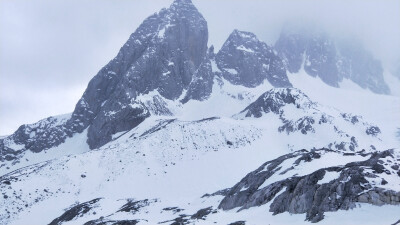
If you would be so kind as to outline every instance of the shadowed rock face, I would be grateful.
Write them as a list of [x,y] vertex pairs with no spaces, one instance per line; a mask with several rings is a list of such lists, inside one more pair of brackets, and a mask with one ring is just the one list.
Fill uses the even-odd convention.
[[0,161],[6,160],[9,161],[14,160],[19,158],[20,153],[21,153],[28,149],[34,152],[39,152],[50,147],[59,145],[59,144],[63,143],[66,138],[71,135],[75,132],[74,127],[67,127],[66,124],[70,117],[70,115],[60,115],[62,116],[49,117],[45,119],[39,121],[33,124],[29,124],[20,126],[15,133],[11,135],[0,140]]
[[92,208],[94,208],[96,203],[101,199],[99,198],[79,204],[76,205],[70,208],[59,217],[53,220],[49,225],[56,225],[73,220],[84,215],[89,212]]
[[275,53],[272,48],[263,42],[259,41],[253,33],[234,30],[222,47],[216,56],[216,63],[222,72],[222,76],[233,84],[240,85],[247,87],[254,87],[259,85],[266,80],[275,87],[290,87],[292,86],[288,79],[285,68],[281,59]]
[[314,77],[319,77],[330,86],[339,87],[339,83],[344,79],[349,79],[362,87],[381,94],[389,94],[390,91],[383,78],[383,71],[381,62],[375,59],[363,46],[352,40],[335,40],[319,28],[307,28],[301,25],[288,24],[282,31],[278,40],[275,45],[278,54],[284,61],[289,72],[296,73],[304,67],[305,72]]
[[211,45],[206,56],[201,64],[195,72],[192,79],[191,83],[190,83],[185,96],[180,102],[185,103],[192,99],[200,101],[207,99],[211,95],[214,82],[214,78],[216,74],[212,70],[212,64],[211,60],[214,60],[215,57],[214,52],[214,47]]
[[[274,160],[267,162],[256,170],[250,173],[234,186],[230,190],[224,199],[220,203],[219,208],[226,210],[232,209],[238,207],[242,210],[272,202],[270,206],[270,211],[276,214],[284,212],[295,213],[305,213],[307,221],[318,222],[324,218],[324,212],[343,210],[347,210],[356,207],[356,202],[365,203],[369,203],[374,205],[393,204],[395,205],[400,204],[400,193],[388,188],[382,188],[389,183],[382,178],[385,176],[393,176],[394,180],[399,177],[396,158],[391,150],[368,154],[364,154],[360,152],[349,155],[343,154],[343,159],[357,155],[365,157],[366,161],[359,161],[351,162],[341,166],[333,166],[316,170],[303,176],[285,176],[285,174],[307,164],[320,159],[323,154],[329,153],[333,154],[335,151],[324,149],[311,151],[302,150],[282,156]],[[270,177],[279,175],[278,176],[282,177],[275,182],[271,182],[264,186],[264,182],[269,182]],[[332,178],[324,180],[324,177],[332,173],[336,174]],[[294,164],[288,165],[283,163],[292,160]]]

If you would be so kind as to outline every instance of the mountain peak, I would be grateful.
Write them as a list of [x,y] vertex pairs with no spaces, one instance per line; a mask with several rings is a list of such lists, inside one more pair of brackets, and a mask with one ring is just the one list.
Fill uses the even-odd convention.
[[171,4],[175,6],[180,5],[190,4],[193,5],[192,1],[190,0],[173,0],[175,1]]
[[[191,0],[174,0],[174,1],[171,5],[169,9],[170,10],[177,12],[190,12],[190,14],[185,15],[191,17],[194,15],[195,15],[200,14],[197,9],[194,5]],[[192,13],[193,15],[191,15]]]
[[237,29],[234,29],[234,30],[229,37],[230,38],[239,37],[245,39],[253,39],[254,41],[258,41],[258,40],[255,34],[250,32],[245,31],[241,31]]
[[148,17],[129,38],[120,50],[117,56],[101,69],[98,73],[89,83],[83,95],[76,105],[70,119],[61,125],[44,130],[41,134],[31,140],[26,134],[18,142],[29,150],[38,152],[61,144],[69,137],[76,133],[80,133],[87,129],[88,143],[91,149],[99,147],[112,140],[112,135],[116,133],[129,130],[136,126],[153,113],[138,98],[151,92],[157,93],[154,101],[149,104],[162,105],[162,99],[174,100],[178,99],[191,82],[194,74],[202,63],[207,54],[208,30],[206,21],[190,0],[175,0],[170,7]]
[[242,85],[246,87],[255,87],[267,80],[275,87],[291,87],[282,60],[277,56],[272,48],[265,43],[257,39],[256,35],[250,32],[240,31],[235,29],[230,35],[216,56],[216,61],[219,68],[220,68],[225,79],[234,84],[238,85]]
[[290,104],[296,105],[297,108],[303,108],[315,104],[315,103],[310,100],[309,97],[300,90],[296,88],[273,88],[263,94],[254,102],[244,109],[241,113],[248,117],[253,116],[257,118],[262,116],[263,113],[272,112],[279,115],[279,110],[284,106]]

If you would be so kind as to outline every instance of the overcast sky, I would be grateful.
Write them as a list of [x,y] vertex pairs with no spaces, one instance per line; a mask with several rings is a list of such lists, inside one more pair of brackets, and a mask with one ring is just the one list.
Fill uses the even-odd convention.
[[[169,5],[172,0],[78,0],[0,0],[0,135],[10,134],[22,124],[35,122],[45,117],[72,112],[76,103],[84,91],[90,79],[110,60],[115,56],[122,45],[146,17]],[[329,31],[342,35],[352,35],[358,37],[376,57],[380,59],[387,65],[391,65],[400,59],[400,0],[331,0],[276,0],[272,1],[258,0],[192,0],[208,22],[209,32],[209,44],[219,49],[234,28],[253,32],[262,40],[271,45],[276,41],[283,23],[288,20],[308,20],[321,22]]]

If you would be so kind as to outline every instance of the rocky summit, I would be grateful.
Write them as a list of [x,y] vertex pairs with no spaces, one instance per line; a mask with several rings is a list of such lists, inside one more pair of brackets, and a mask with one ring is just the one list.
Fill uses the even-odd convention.
[[289,72],[296,73],[302,69],[311,76],[320,78],[327,84],[336,87],[345,79],[349,79],[359,85],[360,87],[368,89],[376,93],[385,94],[391,93],[383,77],[383,69],[380,61],[374,58],[372,54],[365,49],[359,42],[352,39],[340,39],[331,37],[326,31],[316,26],[309,27],[293,23],[289,23],[283,28],[278,40],[275,45],[278,54],[283,60]]
[[258,39],[253,33],[234,30],[228,38],[216,56],[216,63],[222,72],[222,76],[227,80],[237,85],[242,85],[248,87],[256,87],[266,80],[275,87],[290,87],[292,86],[287,77],[285,69],[281,59],[277,55],[273,48]]
[[0,224],[115,224],[229,224],[234,225],[257,224],[395,224],[399,220],[400,190],[400,152],[399,148],[400,98],[389,95],[388,85],[384,81],[382,64],[356,40],[338,39],[315,27],[285,26],[275,45],[266,44],[253,33],[234,29],[219,50],[208,44],[208,30],[206,20],[190,0],[174,0],[172,4],[147,18],[131,35],[115,57],[93,77],[72,113],[49,117],[32,124],[21,125],[12,135],[0,137]]

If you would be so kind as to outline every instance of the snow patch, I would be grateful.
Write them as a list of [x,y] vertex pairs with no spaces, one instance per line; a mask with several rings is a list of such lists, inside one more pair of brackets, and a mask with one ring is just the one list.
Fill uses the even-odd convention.
[[340,172],[332,171],[326,171],[324,177],[316,183],[319,184],[321,184],[328,183],[333,180],[338,179],[340,175]]
[[255,52],[251,49],[244,47],[246,46],[241,45],[236,48],[239,50],[244,51],[249,53],[253,53]]
[[236,75],[238,74],[237,70],[232,68],[224,68],[224,70],[231,74]]

